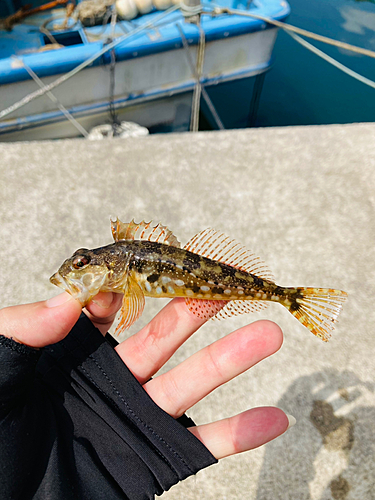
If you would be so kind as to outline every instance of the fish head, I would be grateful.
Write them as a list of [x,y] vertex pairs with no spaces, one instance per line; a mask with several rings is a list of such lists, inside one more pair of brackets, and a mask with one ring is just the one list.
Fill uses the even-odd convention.
[[83,248],[78,250],[69,258],[64,261],[57,272],[50,277],[50,282],[72,295],[76,299],[84,306],[88,303],[90,299],[96,295],[105,285],[111,272],[111,266],[105,256],[105,252],[99,252]]

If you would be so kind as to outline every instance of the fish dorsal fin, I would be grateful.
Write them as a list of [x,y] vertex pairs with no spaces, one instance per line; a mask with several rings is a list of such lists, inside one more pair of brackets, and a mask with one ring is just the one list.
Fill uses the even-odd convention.
[[117,217],[115,221],[111,220],[111,224],[112,234],[115,241],[116,242],[123,240],[144,240],[157,242],[180,248],[181,244],[170,230],[165,226],[158,224],[156,226],[152,226],[152,221],[148,222],[143,221],[139,223],[135,223],[134,219],[129,223],[123,223]]
[[234,240],[231,239],[221,232],[208,228],[195,235],[183,248],[193,253],[218,261],[259,277],[273,282],[274,280],[272,273],[267,266],[261,259],[250,252]]

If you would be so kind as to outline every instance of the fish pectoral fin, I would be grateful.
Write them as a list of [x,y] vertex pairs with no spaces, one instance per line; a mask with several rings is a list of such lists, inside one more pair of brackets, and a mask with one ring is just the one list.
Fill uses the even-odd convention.
[[207,320],[211,318],[218,319],[223,319],[241,314],[256,312],[265,309],[268,305],[268,303],[264,301],[250,300],[232,300],[228,301],[222,300],[211,300],[185,298],[185,300],[188,308],[192,313],[201,318]]
[[160,224],[153,226],[152,221],[148,222],[143,221],[139,223],[135,223],[134,219],[129,223],[123,223],[117,218],[115,221],[111,220],[111,224],[112,234],[115,242],[122,240],[143,240],[156,242],[180,248],[181,244],[171,231],[167,227]]
[[203,256],[246,272],[269,281],[274,282],[274,276],[265,263],[258,257],[249,251],[234,240],[228,237],[223,233],[209,228],[197,234],[185,244],[184,249],[196,254]]
[[115,334],[118,335],[131,326],[141,315],[143,311],[145,304],[145,298],[142,290],[135,279],[129,278],[127,284],[122,303],[122,306],[120,312],[120,321],[116,329]]

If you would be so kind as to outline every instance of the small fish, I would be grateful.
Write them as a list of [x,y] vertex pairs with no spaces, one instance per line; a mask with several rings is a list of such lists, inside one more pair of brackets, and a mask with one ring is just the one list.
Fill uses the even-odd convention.
[[347,296],[345,292],[333,289],[311,288],[288,288],[277,285],[271,273],[263,262],[233,240],[212,229],[207,229],[197,234],[182,249],[178,240],[168,228],[159,224],[155,226],[143,221],[138,224],[134,222],[124,223],[117,219],[111,222],[114,244],[90,250],[82,248],[75,252],[49,280],[72,295],[84,306],[100,291],[124,293],[119,324],[115,333],[120,333],[134,323],[142,314],[146,297],[184,297],[191,312],[201,318],[208,319],[214,317],[219,319],[263,309],[270,302],[276,302],[284,306],[311,332],[324,341],[328,341],[334,323]]

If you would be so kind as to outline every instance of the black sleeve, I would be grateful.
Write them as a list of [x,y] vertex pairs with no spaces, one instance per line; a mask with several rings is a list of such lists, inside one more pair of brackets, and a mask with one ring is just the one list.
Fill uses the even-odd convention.
[[205,447],[184,427],[194,424],[186,417],[176,421],[154,403],[121,360],[110,341],[104,337],[83,314],[73,329],[63,341],[38,351],[0,336],[0,496],[7,499],[92,500],[128,499],[133,500],[152,499],[178,482],[217,461]]

